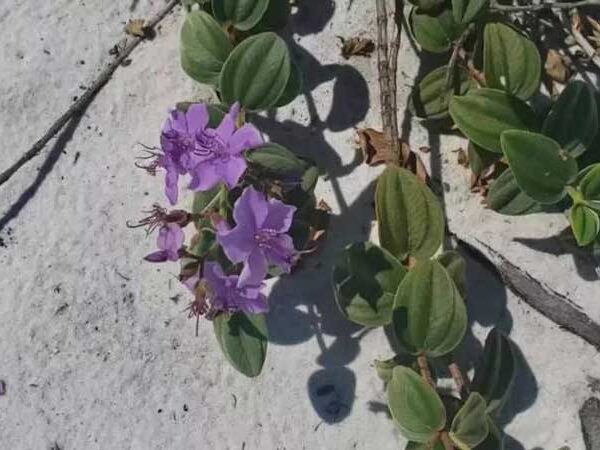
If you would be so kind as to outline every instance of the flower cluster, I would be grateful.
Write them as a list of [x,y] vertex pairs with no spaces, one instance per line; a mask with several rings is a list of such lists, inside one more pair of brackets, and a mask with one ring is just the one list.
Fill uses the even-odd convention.
[[[268,197],[243,179],[248,167],[244,153],[251,150],[259,151],[264,142],[258,130],[251,124],[237,125],[240,118],[240,106],[234,104],[215,129],[209,126],[210,116],[207,104],[191,104],[185,112],[175,109],[170,112],[161,132],[161,152],[153,154],[153,161],[145,169],[154,174],[159,168],[165,171],[165,195],[171,204],[175,205],[179,198],[179,177],[190,175],[188,189],[194,192],[208,192],[220,185],[227,189],[225,193],[240,192],[229,214],[206,211],[195,214],[180,210],[167,211],[156,204],[150,215],[134,226],[146,226],[149,232],[158,229],[157,249],[144,258],[150,262],[176,261],[191,257],[197,264],[193,274],[182,277],[182,282],[193,292],[195,299],[190,308],[194,316],[240,311],[251,314],[263,313],[269,308],[262,290],[270,266],[275,266],[288,274],[296,261],[298,253],[289,234],[296,208],[277,199]],[[226,257],[227,261],[219,261],[218,252],[200,256],[191,253],[185,243],[184,227],[199,220],[209,224],[214,233],[216,243]]]

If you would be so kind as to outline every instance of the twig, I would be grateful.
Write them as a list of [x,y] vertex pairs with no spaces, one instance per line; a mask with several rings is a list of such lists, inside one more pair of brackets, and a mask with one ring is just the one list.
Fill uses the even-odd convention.
[[433,380],[432,376],[427,360],[426,356],[420,354],[417,358],[417,362],[422,378],[430,385],[435,388],[435,384]]
[[442,92],[448,92],[452,86],[454,78],[455,68],[459,57],[460,51],[473,28],[473,24],[470,24],[461,35],[454,45],[454,48],[448,63],[445,82],[445,90]]
[[440,439],[443,445],[445,450],[453,450],[454,446],[451,440],[447,431],[443,431],[440,435]]
[[392,93],[390,71],[390,65],[388,55],[387,7],[386,6],[386,0],[376,0],[378,39],[378,67],[379,77],[381,110],[383,129],[388,144],[396,161],[401,161],[400,146],[393,143],[398,140],[397,129],[397,120],[394,127],[394,121]]
[[460,368],[457,364],[453,362],[448,367],[450,373],[456,386],[458,392],[463,399],[468,395],[469,386],[468,388],[468,378],[464,377],[462,372]]
[[600,6],[600,0],[582,0],[569,3],[565,2],[559,2],[543,3],[527,5],[501,5],[494,1],[490,2],[490,9],[492,10],[504,12],[518,12],[537,11],[545,9],[569,9],[587,6]]
[[391,127],[392,141],[392,152],[396,159],[396,162],[402,163],[401,143],[399,137],[397,107],[397,74],[399,50],[400,49],[402,32],[403,6],[403,0],[396,0],[395,4],[394,23],[394,27],[396,31],[396,35],[391,45],[389,61],[390,61],[390,92],[392,107]]
[[[68,121],[87,106],[92,101],[95,96],[110,79],[116,70],[131,53],[146,37],[141,37],[135,36],[132,40],[114,60],[101,73],[94,82],[76,102],[64,113],[51,126],[42,137],[9,168],[0,174],[0,186],[6,182],[25,164],[39,154],[48,142],[65,126]],[[149,21],[146,27],[148,29],[152,29],[178,4],[180,0],[171,0],[168,4]]]

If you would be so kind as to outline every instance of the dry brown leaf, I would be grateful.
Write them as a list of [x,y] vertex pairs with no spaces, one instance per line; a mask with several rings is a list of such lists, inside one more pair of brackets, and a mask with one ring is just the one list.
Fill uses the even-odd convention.
[[423,153],[430,153],[431,149],[430,147],[426,146],[421,146],[420,148],[419,146],[419,151]]
[[429,179],[429,175],[421,158],[416,153],[411,151],[410,147],[404,142],[402,142],[402,155],[405,168],[409,170],[417,176],[422,182],[427,183]]
[[362,38],[358,37],[354,37],[347,39],[343,38],[345,37],[338,36],[342,44],[341,53],[344,58],[348,59],[352,56],[359,56],[370,57],[371,53],[375,50],[375,46],[374,42],[370,39]]
[[387,163],[393,160],[393,158],[387,141],[383,133],[368,127],[367,129],[358,129],[357,131],[359,147],[363,154],[364,160],[367,165],[374,166]]
[[565,83],[569,77],[569,70],[559,52],[554,49],[549,49],[544,67],[545,70],[549,77],[553,80],[560,83]]
[[125,27],[125,32],[130,35],[140,37],[147,37],[148,29],[145,25],[145,19],[130,19],[127,23]]

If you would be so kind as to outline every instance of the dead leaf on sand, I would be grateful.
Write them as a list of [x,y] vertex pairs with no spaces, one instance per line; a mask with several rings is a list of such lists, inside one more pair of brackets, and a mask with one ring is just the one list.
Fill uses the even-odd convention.
[[352,56],[359,56],[370,57],[371,53],[375,50],[375,46],[374,42],[370,39],[362,38],[358,37],[354,37],[347,39],[343,38],[345,37],[338,36],[342,44],[341,53],[344,58],[348,59]]

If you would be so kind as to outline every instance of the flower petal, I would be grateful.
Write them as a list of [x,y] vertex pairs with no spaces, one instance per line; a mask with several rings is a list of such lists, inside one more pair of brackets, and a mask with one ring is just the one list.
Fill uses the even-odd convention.
[[190,105],[186,113],[186,118],[189,134],[195,134],[199,129],[201,130],[205,129],[208,124],[209,120],[209,115],[208,110],[206,104],[202,103],[199,103]]
[[265,249],[265,253],[270,263],[277,266],[286,272],[289,273],[293,264],[297,253],[294,247],[292,238],[288,234],[283,234],[269,240],[269,245]]
[[290,229],[294,215],[297,209],[296,207],[284,203],[276,199],[268,199],[268,213],[262,225],[262,228],[273,230],[281,233],[286,232]]
[[244,151],[258,147],[264,143],[264,142],[257,128],[250,124],[245,124],[236,131],[228,142],[228,150],[230,154],[239,154]]
[[254,229],[243,223],[241,223],[229,231],[218,231],[217,236],[217,240],[222,247],[225,254],[231,262],[237,263],[245,261],[256,247],[256,243],[254,239]]
[[268,304],[266,296],[257,289],[244,289],[243,290],[240,296],[239,309],[246,313],[251,314],[257,314],[264,313],[268,311]]
[[239,105],[236,109],[237,102],[225,116],[220,124],[215,131],[224,142],[228,142],[234,133],[236,128],[236,122],[239,111]]
[[234,207],[233,216],[236,224],[244,223],[253,228],[253,233],[259,229],[267,216],[268,210],[268,204],[264,195],[250,186],[245,189],[235,203]]
[[184,242],[184,235],[183,231],[179,225],[174,223],[169,223],[160,228],[157,240],[157,244],[160,249],[167,252],[168,259],[174,261],[178,260],[178,254]]
[[175,131],[179,133],[187,133],[187,123],[185,114],[181,111],[174,108],[169,113],[169,117],[165,122],[162,129],[163,133],[169,134],[170,132]]
[[218,162],[215,166],[216,170],[219,174],[221,180],[224,181],[228,188],[231,189],[237,185],[240,179],[246,170],[247,166],[245,158],[237,156],[233,156],[224,162]]
[[144,260],[154,263],[166,262],[168,259],[168,252],[164,250],[160,250],[155,252],[154,252],[144,257]]
[[221,267],[218,263],[214,262],[206,262],[204,265],[203,276],[205,280],[206,280],[211,291],[211,296],[214,298],[224,296],[226,296],[227,292],[225,281],[226,279]]
[[221,181],[221,177],[212,161],[204,161],[199,163],[198,163],[190,173],[192,175],[192,179],[188,187],[189,189],[197,192],[200,191],[207,191],[213,188]]
[[267,260],[260,248],[256,247],[250,254],[246,260],[238,281],[238,286],[239,288],[247,286],[258,285],[264,280],[267,272]]
[[179,175],[177,170],[174,165],[170,165],[166,167],[165,186],[165,194],[171,204],[174,205],[177,203],[178,197],[178,183]]

